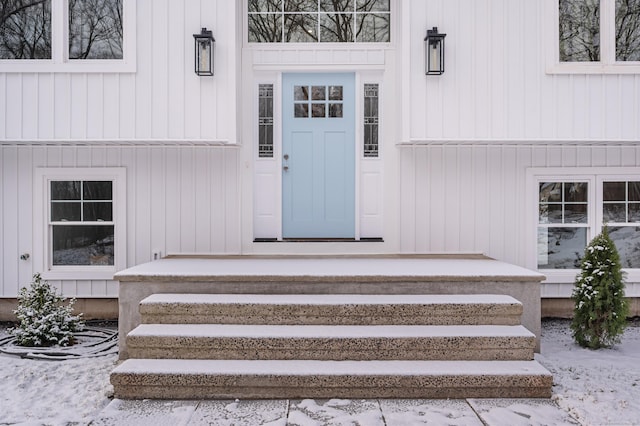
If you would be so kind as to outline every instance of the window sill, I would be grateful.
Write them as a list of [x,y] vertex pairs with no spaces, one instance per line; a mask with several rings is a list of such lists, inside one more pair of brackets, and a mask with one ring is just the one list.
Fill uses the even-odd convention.
[[0,72],[23,73],[136,73],[136,61],[110,60],[95,59],[60,63],[52,60],[0,60]]
[[93,267],[72,267],[61,269],[56,268],[42,273],[42,278],[49,280],[112,280],[117,270],[114,266],[104,267]]
[[[580,273],[580,269],[552,270],[539,269],[538,272],[546,276],[546,280],[542,281],[542,283],[555,283],[559,284],[574,283],[577,275]],[[640,269],[623,269],[625,276],[625,283],[631,283],[640,282]]]

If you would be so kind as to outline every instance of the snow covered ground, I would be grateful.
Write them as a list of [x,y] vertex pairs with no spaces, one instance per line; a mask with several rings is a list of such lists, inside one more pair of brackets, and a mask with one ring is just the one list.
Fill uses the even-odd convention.
[[[45,425],[186,425],[256,425],[260,424],[281,425],[418,425],[425,424],[448,425],[538,425],[569,424],[596,425],[640,425],[640,321],[630,322],[621,343],[613,349],[594,351],[579,348],[571,340],[568,321],[543,321],[542,354],[535,357],[554,374],[554,391],[552,400],[475,400],[435,401],[399,400],[247,401],[146,401],[138,402],[111,400],[112,388],[109,382],[109,374],[116,361],[116,355],[94,358],[63,361],[30,360],[0,355],[0,425],[40,426]],[[0,336],[5,332],[0,325]]]

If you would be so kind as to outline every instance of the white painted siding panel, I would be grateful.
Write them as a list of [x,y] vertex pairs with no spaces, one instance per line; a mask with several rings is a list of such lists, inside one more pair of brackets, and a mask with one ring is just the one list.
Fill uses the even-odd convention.
[[463,252],[479,252],[503,261],[525,266],[528,240],[527,199],[535,189],[526,187],[526,170],[531,167],[640,167],[639,155],[640,147],[634,145],[618,146],[575,146],[571,147],[520,145],[462,145],[449,144],[403,146],[399,149],[400,173],[400,250],[406,253]]
[[[547,74],[545,53],[551,49],[544,29],[555,26],[544,13],[543,2],[524,0],[412,0],[402,4],[409,9],[411,31],[402,32],[411,34],[410,65],[410,84],[403,86],[404,101],[411,113],[410,141],[433,141],[446,140],[506,142],[516,140],[544,142],[553,139],[573,141],[590,140],[598,141],[611,140],[631,141],[640,139],[640,100],[639,92],[640,75],[561,75]],[[437,25],[440,31],[446,33],[446,72],[438,77],[424,77],[424,49],[422,41],[426,29]]]
[[[34,171],[36,167],[125,167],[127,172],[127,267],[150,261],[155,250],[164,255],[171,253],[238,254],[240,250],[240,221],[238,170],[239,148],[193,146],[189,147],[125,146],[5,146],[0,147],[0,297],[15,297],[19,287],[29,283],[33,273],[42,271],[42,266],[33,264],[33,256],[27,261],[18,260],[22,253],[33,254],[35,241],[43,239],[33,234]],[[67,296],[90,297],[117,297],[117,285],[109,280],[69,280],[51,282]]]
[[[0,140],[11,141],[60,140],[179,140],[183,139],[236,142],[235,100],[229,101],[236,87],[235,60],[239,43],[236,39],[236,4],[227,0],[197,0],[185,2],[170,0],[137,0],[136,4],[137,68],[135,73],[0,73],[0,94],[3,104],[0,108]],[[193,35],[203,26],[214,29],[217,38],[215,58],[216,77],[197,77],[193,71]]]

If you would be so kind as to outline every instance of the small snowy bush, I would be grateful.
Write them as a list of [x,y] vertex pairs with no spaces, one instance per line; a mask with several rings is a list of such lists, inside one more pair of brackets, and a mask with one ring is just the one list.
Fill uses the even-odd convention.
[[628,313],[628,304],[624,294],[624,281],[618,252],[605,227],[602,232],[592,240],[586,248],[584,257],[581,264],[581,272],[577,275],[572,296],[575,303],[574,315],[571,327],[574,339],[580,346],[596,349],[603,347],[609,347],[618,342],[624,330]]
[[67,300],[56,293],[47,281],[42,280],[40,274],[36,273],[29,289],[25,287],[21,288],[18,297],[18,308],[14,311],[19,321],[18,326],[10,330],[11,334],[15,337],[18,344],[24,346],[50,346],[54,345],[67,346],[74,344],[74,332],[82,331],[84,324],[80,315],[76,316],[72,314],[75,299],[70,300],[68,305],[62,305]]

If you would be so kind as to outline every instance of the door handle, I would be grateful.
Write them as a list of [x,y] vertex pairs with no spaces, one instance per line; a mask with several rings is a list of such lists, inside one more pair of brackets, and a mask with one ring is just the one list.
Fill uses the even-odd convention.
[[286,173],[289,169],[288,162],[289,156],[288,154],[284,154],[283,158],[284,160],[283,169]]

